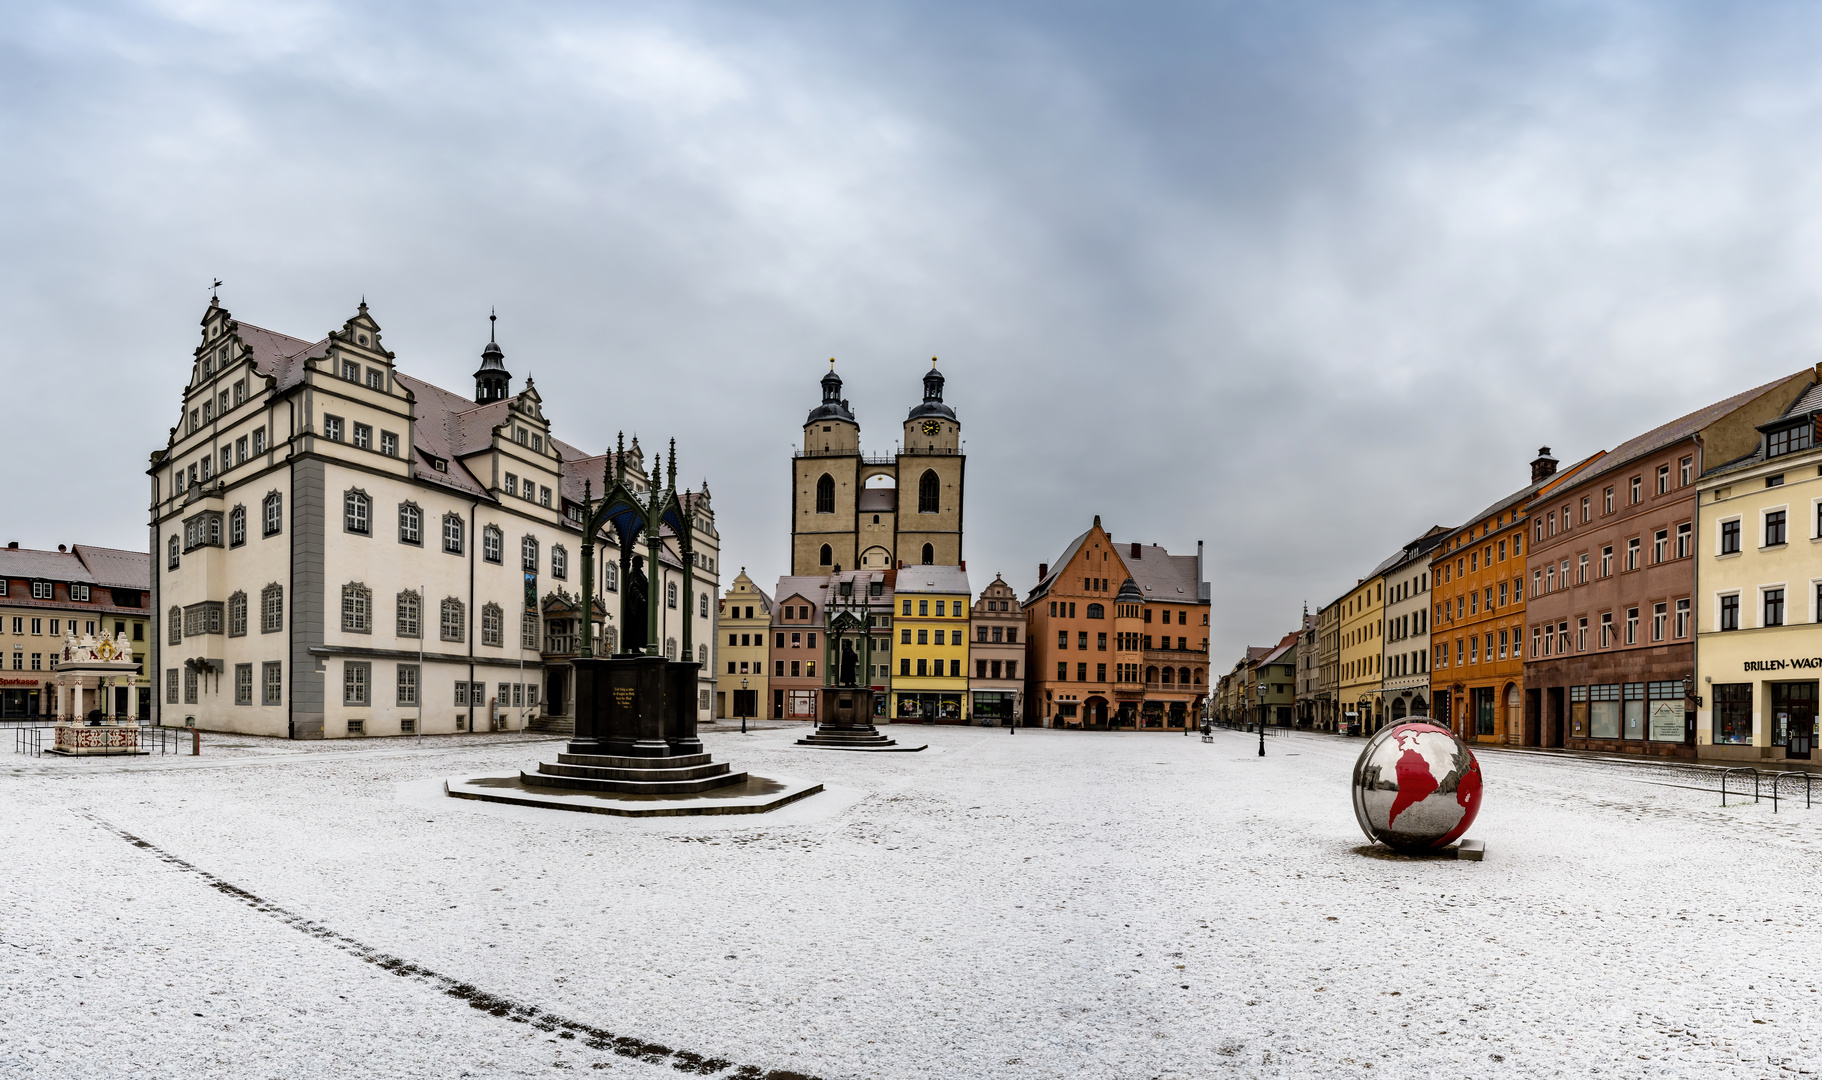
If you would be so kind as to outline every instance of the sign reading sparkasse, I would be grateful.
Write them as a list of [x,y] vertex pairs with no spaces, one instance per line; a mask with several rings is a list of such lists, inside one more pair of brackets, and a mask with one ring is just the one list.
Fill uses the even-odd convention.
[[1822,669],[1822,657],[1803,657],[1799,658],[1744,661],[1743,671],[1776,671],[1798,669]]

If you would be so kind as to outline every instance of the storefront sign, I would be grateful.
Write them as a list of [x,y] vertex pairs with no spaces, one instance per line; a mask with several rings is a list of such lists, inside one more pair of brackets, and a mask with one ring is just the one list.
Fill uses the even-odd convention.
[[1685,738],[1685,710],[1683,699],[1669,700],[1656,700],[1649,702],[1648,736],[1651,741],[1682,742]]
[[1743,665],[1743,671],[1776,671],[1796,669],[1822,669],[1822,657],[1746,661]]
[[40,686],[40,679],[34,678],[0,678],[0,686],[16,686],[31,687],[35,688]]

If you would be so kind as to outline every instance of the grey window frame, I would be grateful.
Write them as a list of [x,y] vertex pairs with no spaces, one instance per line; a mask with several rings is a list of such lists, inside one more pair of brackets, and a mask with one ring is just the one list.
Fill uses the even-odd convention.
[[263,703],[267,705],[283,705],[283,689],[282,662],[276,661],[262,662],[261,682]]
[[253,702],[253,665],[249,663],[237,663],[234,669],[234,682],[235,706],[251,706]]
[[343,692],[342,705],[348,706],[366,707],[370,705],[372,696],[371,681],[371,661],[344,660],[343,665]]

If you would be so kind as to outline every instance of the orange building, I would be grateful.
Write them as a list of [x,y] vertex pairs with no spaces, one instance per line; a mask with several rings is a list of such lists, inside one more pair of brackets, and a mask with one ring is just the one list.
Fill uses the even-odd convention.
[[1073,540],[1055,566],[1039,565],[1039,583],[1027,597],[1027,715],[1047,727],[1181,729],[1194,722],[1208,696],[1209,598],[1202,580],[1200,543],[1196,556],[1172,556],[1161,546],[1132,543],[1116,546],[1096,515],[1092,529]]
[[1515,743],[1522,742],[1527,504],[1533,497],[1569,481],[1602,455],[1596,454],[1560,473],[1546,446],[1531,464],[1532,484],[1496,502],[1444,537],[1430,562],[1434,606],[1431,621],[1431,690],[1434,716],[1468,741]]

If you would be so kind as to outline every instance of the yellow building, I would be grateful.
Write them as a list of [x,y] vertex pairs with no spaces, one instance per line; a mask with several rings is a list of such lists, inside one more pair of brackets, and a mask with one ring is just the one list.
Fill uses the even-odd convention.
[[899,635],[894,656],[898,664],[891,682],[892,706],[890,716],[899,721],[931,720],[950,723],[965,723],[969,673],[969,638],[971,593],[964,567],[919,564],[901,568],[896,575],[897,616],[893,621]]
[[714,716],[725,719],[756,718],[762,715],[760,708],[768,699],[768,662],[772,601],[750,578],[743,567],[720,603],[719,631],[725,642],[718,652],[723,670],[716,673],[717,685]]
[[94,710],[149,719],[151,702],[147,669],[150,569],[149,555],[78,544],[71,550],[44,551],[19,548],[16,544],[0,550],[0,670],[0,718],[19,719],[50,716],[55,706],[55,691],[47,684],[68,636],[77,640],[126,635],[141,674],[130,700],[126,687],[118,687],[112,704],[96,700],[97,690],[88,690],[78,715]]
[[1362,734],[1371,734],[1383,721],[1380,706],[1383,682],[1384,582],[1377,567],[1374,572],[1337,601],[1340,621],[1339,639],[1338,699],[1342,724],[1359,724]]

